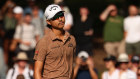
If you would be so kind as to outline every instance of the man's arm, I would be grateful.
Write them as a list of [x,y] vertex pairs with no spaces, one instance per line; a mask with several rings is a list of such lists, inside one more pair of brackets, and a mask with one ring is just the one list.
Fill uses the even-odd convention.
[[76,60],[76,64],[74,70],[73,78],[71,79],[75,79],[76,77],[81,64],[82,60],[81,58],[77,57]]
[[43,62],[41,61],[35,61],[34,74],[34,79],[42,79],[42,74],[41,76],[43,66]]
[[94,66],[93,61],[91,57],[89,57],[86,62],[88,66],[90,74],[92,78],[93,79],[98,79],[98,77],[96,73],[93,69],[94,69]]
[[110,5],[101,13],[100,18],[101,21],[105,21],[107,18],[110,12],[110,11],[114,9],[114,6],[112,5]]

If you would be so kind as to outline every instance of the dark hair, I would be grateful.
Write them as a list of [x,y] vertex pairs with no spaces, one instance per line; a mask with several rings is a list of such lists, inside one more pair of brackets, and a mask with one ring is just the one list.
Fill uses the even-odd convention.
[[32,14],[30,13],[25,13],[25,16],[32,16]]
[[51,25],[47,24],[46,26],[51,29],[53,27]]

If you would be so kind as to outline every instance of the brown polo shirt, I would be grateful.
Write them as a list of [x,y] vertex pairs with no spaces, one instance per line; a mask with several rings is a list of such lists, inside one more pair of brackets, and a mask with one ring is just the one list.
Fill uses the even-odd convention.
[[43,79],[70,79],[72,75],[73,58],[76,47],[76,45],[75,38],[72,36],[67,32],[65,32],[64,40],[65,40],[64,42],[53,33],[51,29],[49,29],[48,28],[47,33],[37,44],[35,53],[34,60],[36,60],[44,62]]

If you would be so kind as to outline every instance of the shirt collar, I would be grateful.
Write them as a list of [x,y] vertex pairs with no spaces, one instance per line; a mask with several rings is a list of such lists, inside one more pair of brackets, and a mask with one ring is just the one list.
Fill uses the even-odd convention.
[[[52,41],[59,39],[57,40],[61,40],[59,37],[54,34],[50,28],[47,29],[47,34],[49,34],[51,38],[51,40],[54,40]],[[65,30],[64,40],[66,41],[70,36],[70,34],[66,31]]]

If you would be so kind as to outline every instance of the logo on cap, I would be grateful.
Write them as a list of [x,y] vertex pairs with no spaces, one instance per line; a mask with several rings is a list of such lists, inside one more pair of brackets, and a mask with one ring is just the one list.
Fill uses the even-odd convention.
[[56,10],[57,7],[58,9],[58,6],[53,6],[49,9],[51,10],[49,11]]

